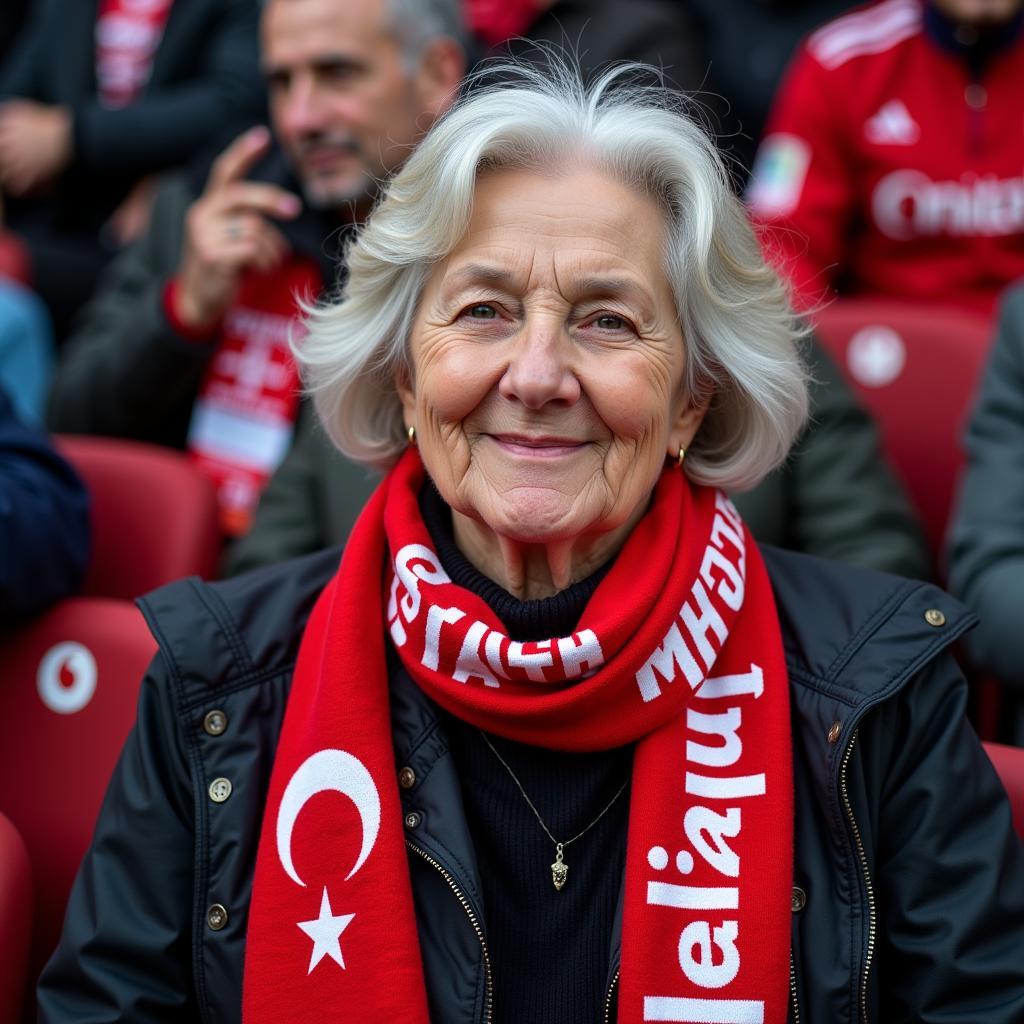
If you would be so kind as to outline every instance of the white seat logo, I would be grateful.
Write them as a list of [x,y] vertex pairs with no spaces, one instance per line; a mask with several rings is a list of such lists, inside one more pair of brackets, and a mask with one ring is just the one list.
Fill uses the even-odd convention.
[[900,335],[890,328],[878,324],[863,328],[854,335],[849,344],[846,355],[847,365],[854,380],[864,387],[879,388],[892,384],[901,374],[906,362],[906,352],[905,345]]
[[44,705],[55,713],[69,715],[83,710],[90,702],[96,690],[98,674],[95,658],[88,648],[74,641],[67,641],[56,644],[47,651],[41,659],[37,673],[37,690]]

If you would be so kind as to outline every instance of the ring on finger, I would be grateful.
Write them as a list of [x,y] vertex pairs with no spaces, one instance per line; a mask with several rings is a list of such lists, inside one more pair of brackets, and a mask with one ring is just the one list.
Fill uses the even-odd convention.
[[229,219],[226,224],[225,231],[227,238],[232,241],[236,241],[242,237],[242,224],[236,219]]

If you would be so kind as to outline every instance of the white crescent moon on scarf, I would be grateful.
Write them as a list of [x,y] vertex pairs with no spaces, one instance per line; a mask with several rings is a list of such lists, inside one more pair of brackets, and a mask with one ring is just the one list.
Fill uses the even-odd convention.
[[358,858],[346,877],[346,881],[356,873],[370,854],[378,834],[381,816],[380,800],[377,788],[369,772],[359,759],[343,750],[324,749],[310,756],[294,773],[283,794],[277,816],[277,847],[282,866],[289,877],[299,885],[305,886],[294,867],[291,848],[292,831],[297,817],[307,802],[319,792],[333,791],[346,795],[355,805],[361,819],[362,841]]

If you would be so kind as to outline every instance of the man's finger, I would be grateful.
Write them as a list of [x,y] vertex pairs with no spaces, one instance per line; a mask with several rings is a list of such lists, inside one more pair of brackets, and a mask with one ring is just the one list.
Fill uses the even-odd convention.
[[207,185],[207,190],[218,189],[231,182],[241,180],[268,149],[270,141],[270,134],[266,126],[257,126],[248,130],[232,142],[213,163]]
[[266,183],[244,181],[236,181],[227,184],[222,188],[215,202],[219,209],[229,214],[235,212],[256,212],[279,219],[292,219],[301,211],[301,202],[295,194],[278,186]]

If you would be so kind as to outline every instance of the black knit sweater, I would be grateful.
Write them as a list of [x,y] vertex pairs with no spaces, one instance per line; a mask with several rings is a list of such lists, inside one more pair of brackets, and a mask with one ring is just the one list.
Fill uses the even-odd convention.
[[[610,980],[610,949],[613,921],[622,883],[628,815],[629,786],[596,826],[563,851],[569,874],[563,890],[554,890],[550,867],[556,851],[510,776],[486,744],[479,730],[444,714],[451,750],[461,779],[465,809],[474,842],[484,901],[484,920],[494,982],[494,1021],[503,1024],[593,1024],[604,1020],[605,1000]],[[591,824],[628,776],[633,747],[583,754],[551,750],[487,736],[511,767],[553,835],[563,843]],[[575,629],[584,607],[610,566],[549,599],[521,602],[478,572],[454,545],[449,509],[429,483],[421,496],[421,510],[443,566],[454,582],[486,600],[515,640],[526,641],[567,635]]]

